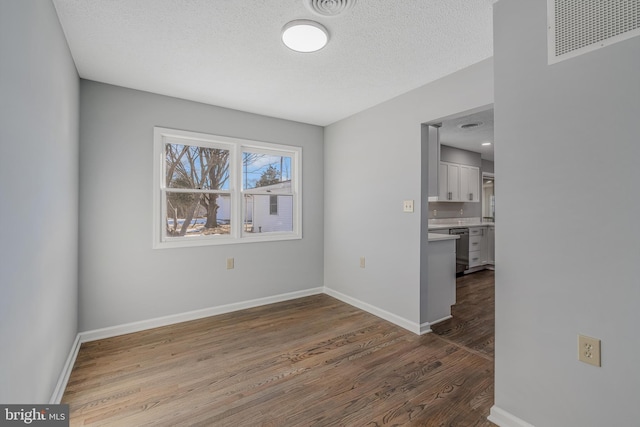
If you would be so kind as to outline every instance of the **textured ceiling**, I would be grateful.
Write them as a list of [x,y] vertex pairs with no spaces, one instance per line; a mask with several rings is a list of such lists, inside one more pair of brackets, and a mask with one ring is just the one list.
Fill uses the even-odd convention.
[[[312,13],[302,0],[53,0],[79,73],[82,78],[260,114],[320,125],[329,124],[492,56],[492,0],[360,0],[340,16],[324,17]],[[285,47],[280,40],[281,27],[293,19],[313,19],[323,24],[330,32],[330,43],[321,51],[304,54],[294,52]]]

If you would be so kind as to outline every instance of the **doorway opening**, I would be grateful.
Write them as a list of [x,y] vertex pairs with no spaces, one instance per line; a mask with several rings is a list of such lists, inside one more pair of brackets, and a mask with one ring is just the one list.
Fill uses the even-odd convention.
[[[492,105],[482,108],[443,118],[426,124],[437,127],[437,147],[429,147],[429,153],[437,153],[437,159],[431,157],[428,162],[429,190],[428,208],[424,214],[430,230],[440,230],[449,225],[453,228],[465,227],[470,230],[468,260],[457,260],[458,267],[462,261],[464,269],[456,278],[456,302],[451,308],[452,317],[430,326],[432,331],[439,336],[480,356],[493,360],[494,354],[495,319],[495,237],[496,215],[496,179],[494,159],[494,118]],[[437,178],[437,186],[432,180]]]

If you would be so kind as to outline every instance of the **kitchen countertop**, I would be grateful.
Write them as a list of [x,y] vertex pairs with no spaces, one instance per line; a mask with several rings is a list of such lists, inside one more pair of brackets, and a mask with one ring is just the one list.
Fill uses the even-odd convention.
[[[495,222],[484,222],[479,218],[477,219],[462,219],[458,220],[452,219],[451,220],[441,219],[437,220],[437,222],[431,222],[427,225],[429,230],[433,230],[453,228],[464,227],[495,226]],[[428,240],[431,240],[430,236]]]
[[440,234],[432,233],[428,233],[428,241],[430,242],[448,240],[452,240],[459,239],[459,235]]

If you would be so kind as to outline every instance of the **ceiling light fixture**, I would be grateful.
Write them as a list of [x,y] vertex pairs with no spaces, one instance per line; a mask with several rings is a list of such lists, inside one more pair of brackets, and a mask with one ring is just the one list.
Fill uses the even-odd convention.
[[490,142],[484,142],[480,145],[485,146],[489,146],[493,144]]
[[314,52],[320,50],[327,44],[329,37],[327,29],[317,22],[309,20],[295,20],[286,24],[282,30],[282,41],[287,47],[295,51],[305,53]]

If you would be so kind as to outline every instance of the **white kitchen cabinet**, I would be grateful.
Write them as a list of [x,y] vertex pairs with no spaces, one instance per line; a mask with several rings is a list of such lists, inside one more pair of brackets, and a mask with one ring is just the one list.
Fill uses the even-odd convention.
[[480,202],[479,191],[480,171],[477,167],[445,162],[440,162],[439,173],[439,201],[468,202]]
[[469,268],[471,268],[487,264],[488,260],[488,243],[487,226],[480,226],[478,227],[469,227]]
[[482,265],[480,251],[472,251],[474,252],[469,252],[469,269],[474,268]]
[[476,251],[481,252],[483,248],[485,242],[484,240],[484,236],[480,235],[475,236],[471,235],[470,234],[469,241],[469,252],[474,252]]
[[462,201],[475,202],[480,202],[479,191],[480,173],[479,168],[465,165],[460,165],[460,198]]
[[460,171],[460,166],[456,164],[444,162],[440,162],[439,175],[439,201],[459,201],[460,195],[459,177]]
[[[484,225],[478,221],[478,223],[470,224],[465,226],[469,231],[468,237],[469,257],[464,259],[468,266],[467,272],[473,272],[481,270],[485,268],[491,268],[495,263],[495,226],[493,223]],[[443,229],[430,229],[428,233],[437,233],[448,234],[451,228],[459,228],[463,225],[456,221],[450,225],[450,228]]]

